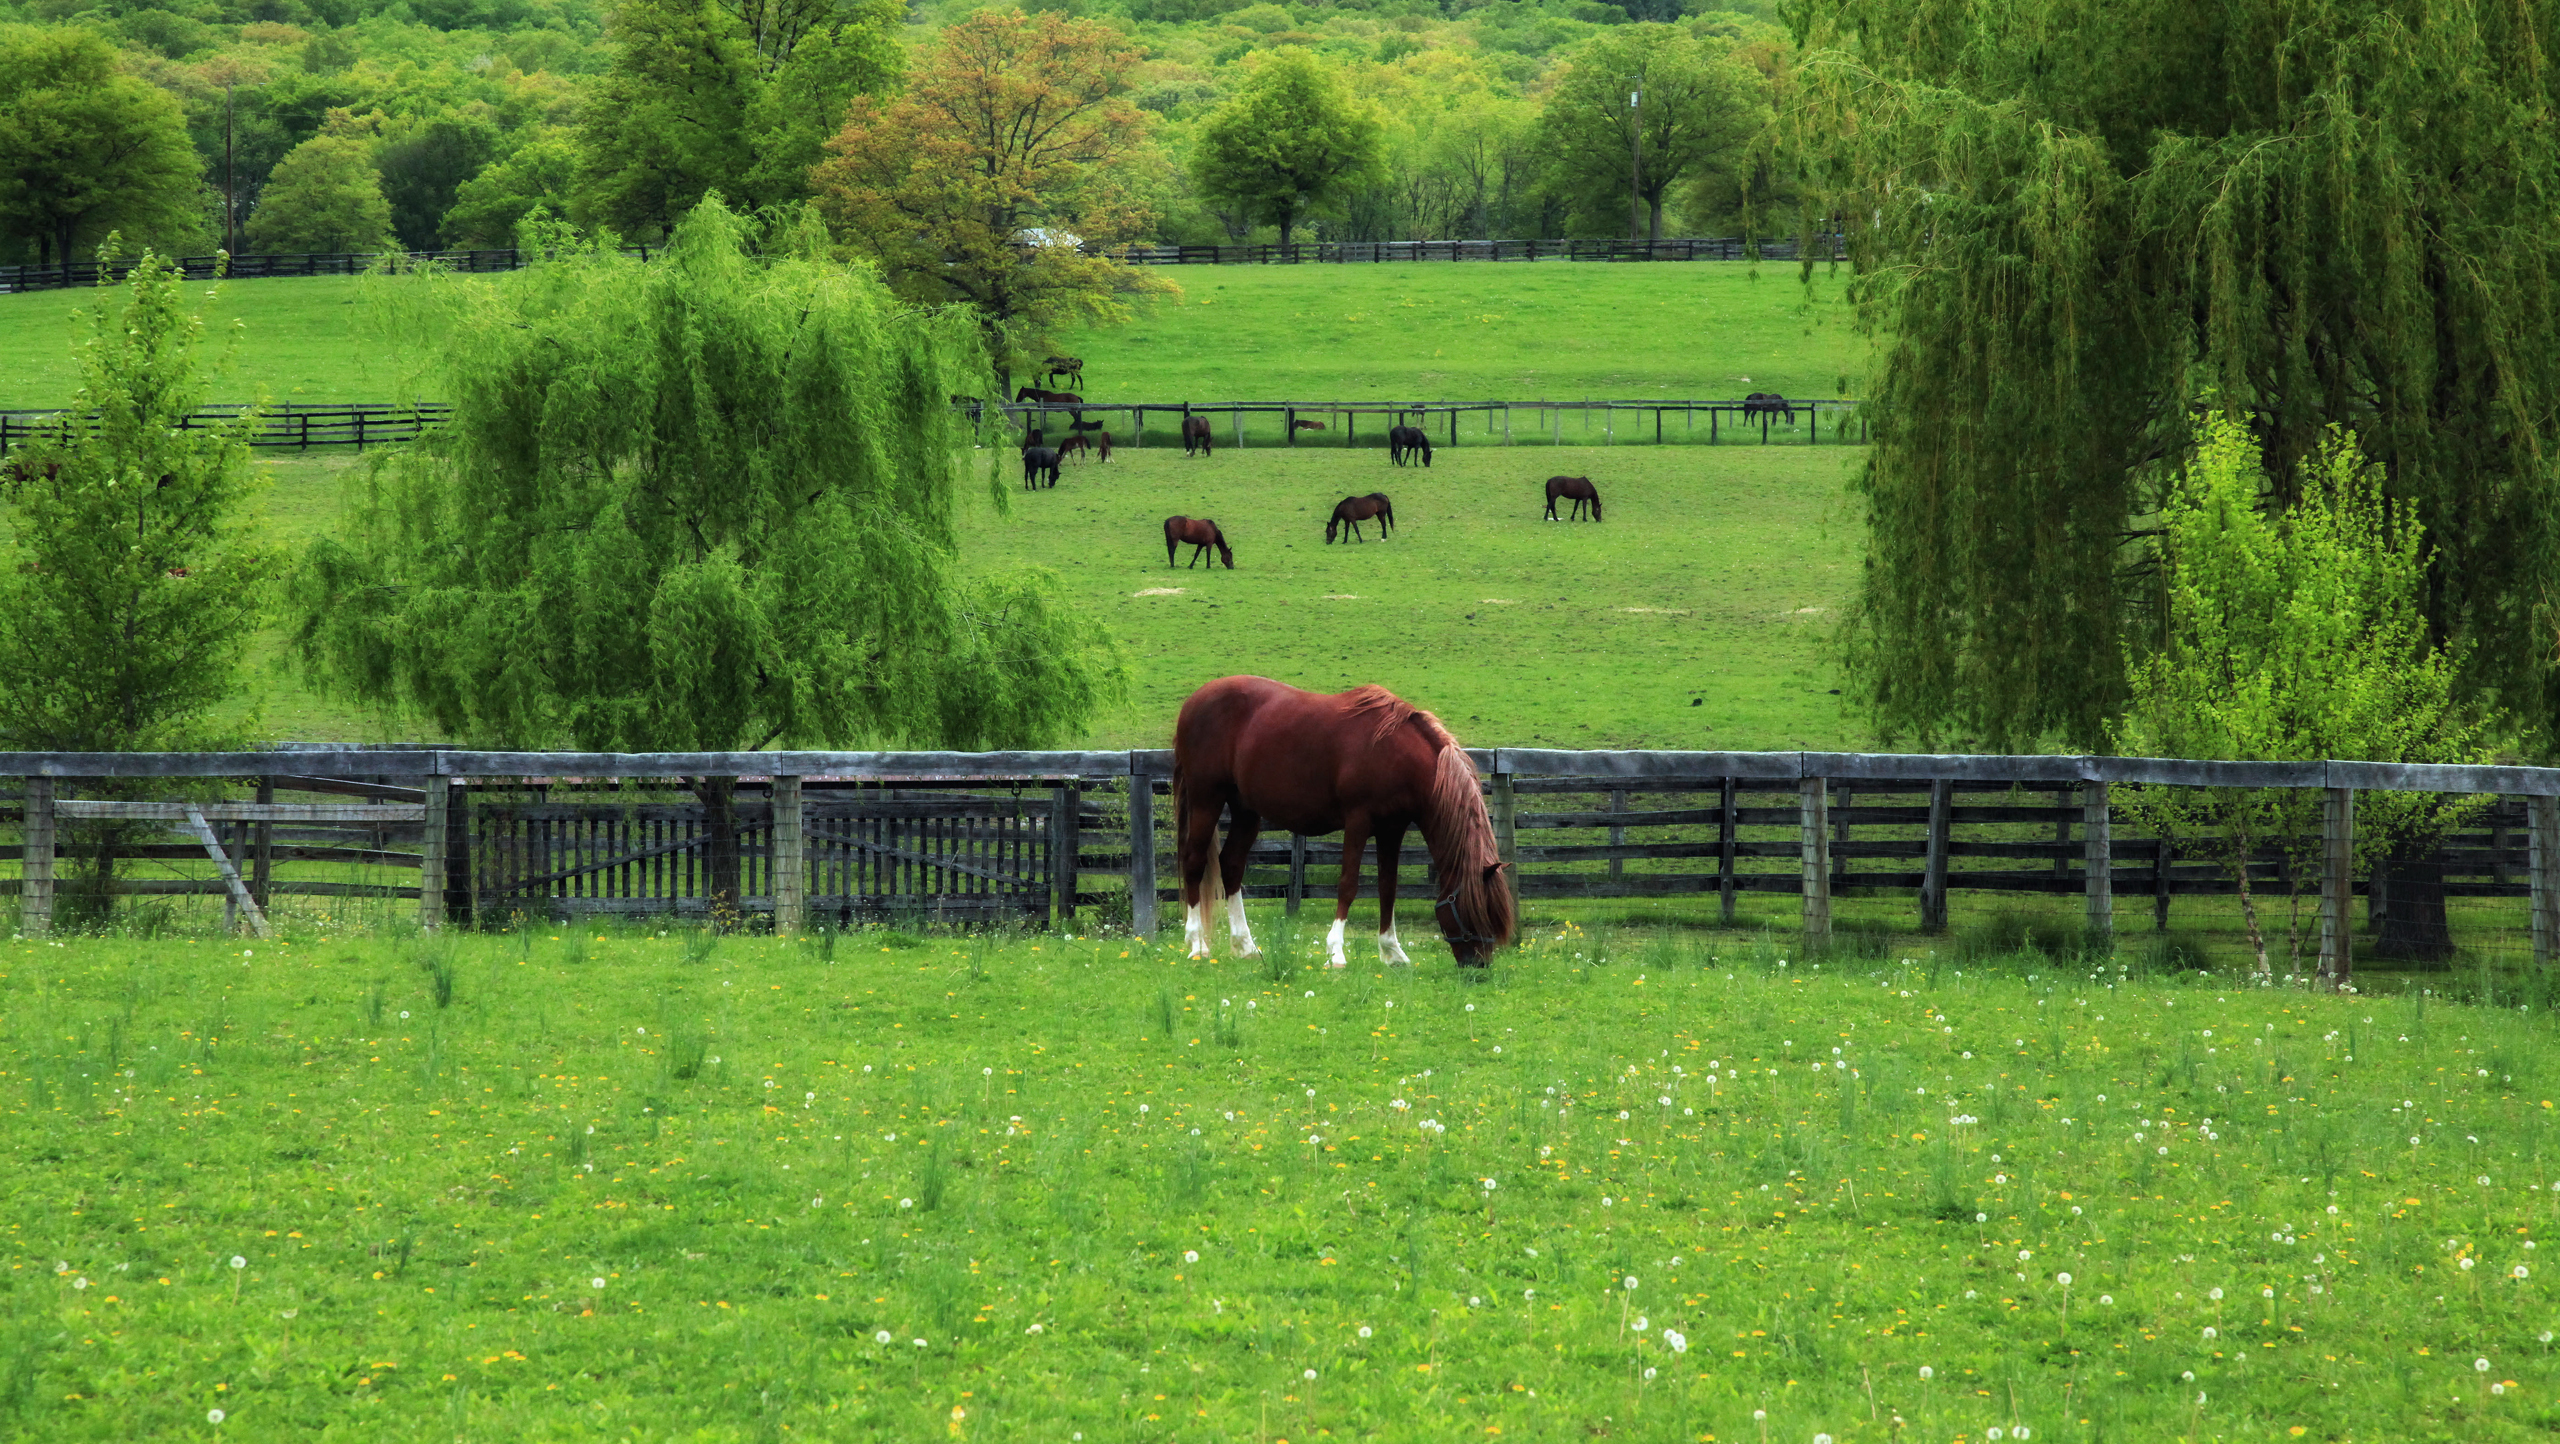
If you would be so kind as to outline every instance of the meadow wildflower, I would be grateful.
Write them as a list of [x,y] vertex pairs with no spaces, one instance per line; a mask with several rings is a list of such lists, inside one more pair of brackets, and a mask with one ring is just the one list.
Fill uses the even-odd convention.
[[225,1411],[219,1408],[215,1408],[208,1411],[207,1418],[209,1423],[218,1425],[224,1422],[226,1416]]
[[887,1330],[883,1329],[876,1332],[875,1336],[875,1342],[882,1345],[888,1345],[892,1340],[892,1334]]

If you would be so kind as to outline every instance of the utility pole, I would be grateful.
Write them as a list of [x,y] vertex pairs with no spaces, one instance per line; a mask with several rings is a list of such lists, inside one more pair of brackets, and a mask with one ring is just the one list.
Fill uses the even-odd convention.
[[1649,237],[1642,188],[1643,180],[1642,163],[1643,139],[1640,106],[1641,89],[1630,91],[1629,106],[1632,132],[1631,197],[1630,215],[1631,237],[1640,240]]
[[226,104],[225,131],[225,215],[224,248],[226,255],[236,253],[236,198],[234,160],[233,98],[236,75],[225,78]]

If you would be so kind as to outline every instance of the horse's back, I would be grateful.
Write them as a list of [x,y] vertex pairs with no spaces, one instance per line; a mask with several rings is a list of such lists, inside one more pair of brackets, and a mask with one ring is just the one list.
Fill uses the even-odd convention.
[[1377,817],[1414,817],[1425,802],[1445,734],[1429,716],[1381,688],[1363,687],[1344,694],[1314,693],[1262,677],[1232,676],[1208,683],[1185,701],[1176,720],[1176,768],[1186,787],[1202,787],[1232,798],[1277,825],[1316,835],[1340,829],[1344,812],[1357,807]]

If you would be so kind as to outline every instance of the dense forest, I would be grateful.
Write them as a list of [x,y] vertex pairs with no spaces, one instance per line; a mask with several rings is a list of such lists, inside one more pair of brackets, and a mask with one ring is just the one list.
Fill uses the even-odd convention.
[[[915,89],[938,43],[980,7],[847,0],[195,0],[175,5],[0,0],[0,264],[85,257],[109,234],[179,253],[507,247],[536,213],[651,242],[708,190],[751,208],[810,199],[849,119]],[[1106,41],[1103,62],[1046,74],[1070,107],[1102,99],[1124,114],[1107,157],[1114,192],[1107,220],[1025,196],[1024,221],[1114,239],[1194,243],[1265,239],[1426,239],[1568,235],[1733,233],[1769,204],[1774,109],[1790,58],[1771,0],[1709,0],[1723,8],[1688,13],[1680,0],[1348,0],[1327,4],[1186,0],[1063,0],[1041,8]],[[1631,208],[1626,86],[1646,88],[1644,202]],[[1301,156],[1272,157],[1271,136],[1319,131],[1342,144],[1308,176]]]

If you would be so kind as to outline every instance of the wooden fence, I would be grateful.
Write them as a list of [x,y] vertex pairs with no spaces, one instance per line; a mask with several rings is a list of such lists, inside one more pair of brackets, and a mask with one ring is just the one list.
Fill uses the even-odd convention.
[[[448,404],[423,403],[277,404],[259,410],[247,441],[252,447],[307,449],[313,446],[352,445],[356,447],[412,440],[451,415]],[[88,416],[56,410],[0,411],[0,452],[58,431],[68,419],[72,425],[88,424]],[[203,429],[236,423],[249,408],[241,405],[209,405],[182,416],[179,430]]]
[[[1149,419],[1162,426],[1155,443],[1180,446],[1182,421],[1195,416],[1211,419],[1214,446],[1386,446],[1390,426],[1415,425],[1447,444],[1547,445],[1705,443],[1799,437],[1805,445],[1821,445],[1827,424],[1832,444],[1861,444],[1869,438],[1866,418],[1855,400],[1788,400],[1780,410],[1742,399],[1611,399],[1572,401],[1078,403],[1071,407],[1038,402],[984,403],[972,409],[981,420],[998,416],[1009,430],[1040,429],[1053,444],[1078,420],[1122,418],[1120,426],[1106,426],[1117,445],[1147,446]],[[1249,419],[1260,420],[1260,435],[1249,434]],[[1631,421],[1627,433],[1616,430],[1619,419]]]
[[[417,870],[417,884],[382,890],[417,899],[422,925],[605,913],[699,913],[709,907],[702,816],[673,778],[737,776],[743,912],[768,914],[781,930],[890,917],[964,922],[1065,917],[1118,901],[1136,932],[1154,932],[1170,883],[1171,820],[1158,815],[1172,765],[1168,752],[578,754],[398,749],[207,754],[0,754],[0,776],[24,780],[0,818],[22,827],[19,922],[30,937],[48,931],[63,844],[61,825],[119,820],[178,828],[188,840],[122,855],[211,858],[216,879],[134,885],[138,892],[217,892],[259,929],[266,898],[352,885],[277,879],[278,863],[334,860]],[[2121,901],[2148,900],[2162,926],[2176,897],[2232,894],[2239,884],[2210,839],[2142,835],[2112,788],[2235,786],[2317,791],[2325,828],[2299,855],[2266,849],[2246,864],[2254,887],[2316,894],[2323,965],[2343,977],[2351,898],[2378,885],[2354,873],[2355,799],[2362,790],[2488,796],[2487,810],[2446,836],[2431,860],[2447,896],[2524,900],[2535,958],[2549,963],[2560,948],[2560,769],[2317,762],[2223,763],[2113,757],[1475,750],[1502,852],[1524,899],[1696,896],[1730,922],[1739,892],[1794,894],[1808,939],[1828,938],[1834,897],[1913,897],[1923,927],[1946,926],[1954,891],[2078,896],[2089,933],[2113,933]],[[1339,843],[1275,835],[1251,851],[1244,895],[1298,900],[1331,891]],[[212,797],[202,780],[256,778],[252,797]],[[277,802],[295,791],[361,798],[361,802]],[[133,797],[197,778],[182,799]]]
[[[1804,253],[1796,238],[1758,240],[1731,238],[1330,242],[1230,246],[1084,245],[1079,249],[1141,265],[1363,263],[1482,260],[1525,261],[1549,260],[1594,261],[1796,260]],[[206,255],[175,258],[174,263],[189,280],[357,275],[386,264],[405,269],[432,267],[471,273],[512,271],[531,263],[535,254],[509,248],[402,252]],[[61,264],[0,266],[0,293],[93,285],[125,278],[134,264],[130,259],[113,262],[69,261]],[[1840,238],[1825,235],[1812,242],[1816,260],[1843,256]],[[634,246],[623,253],[646,261],[652,248]]]

